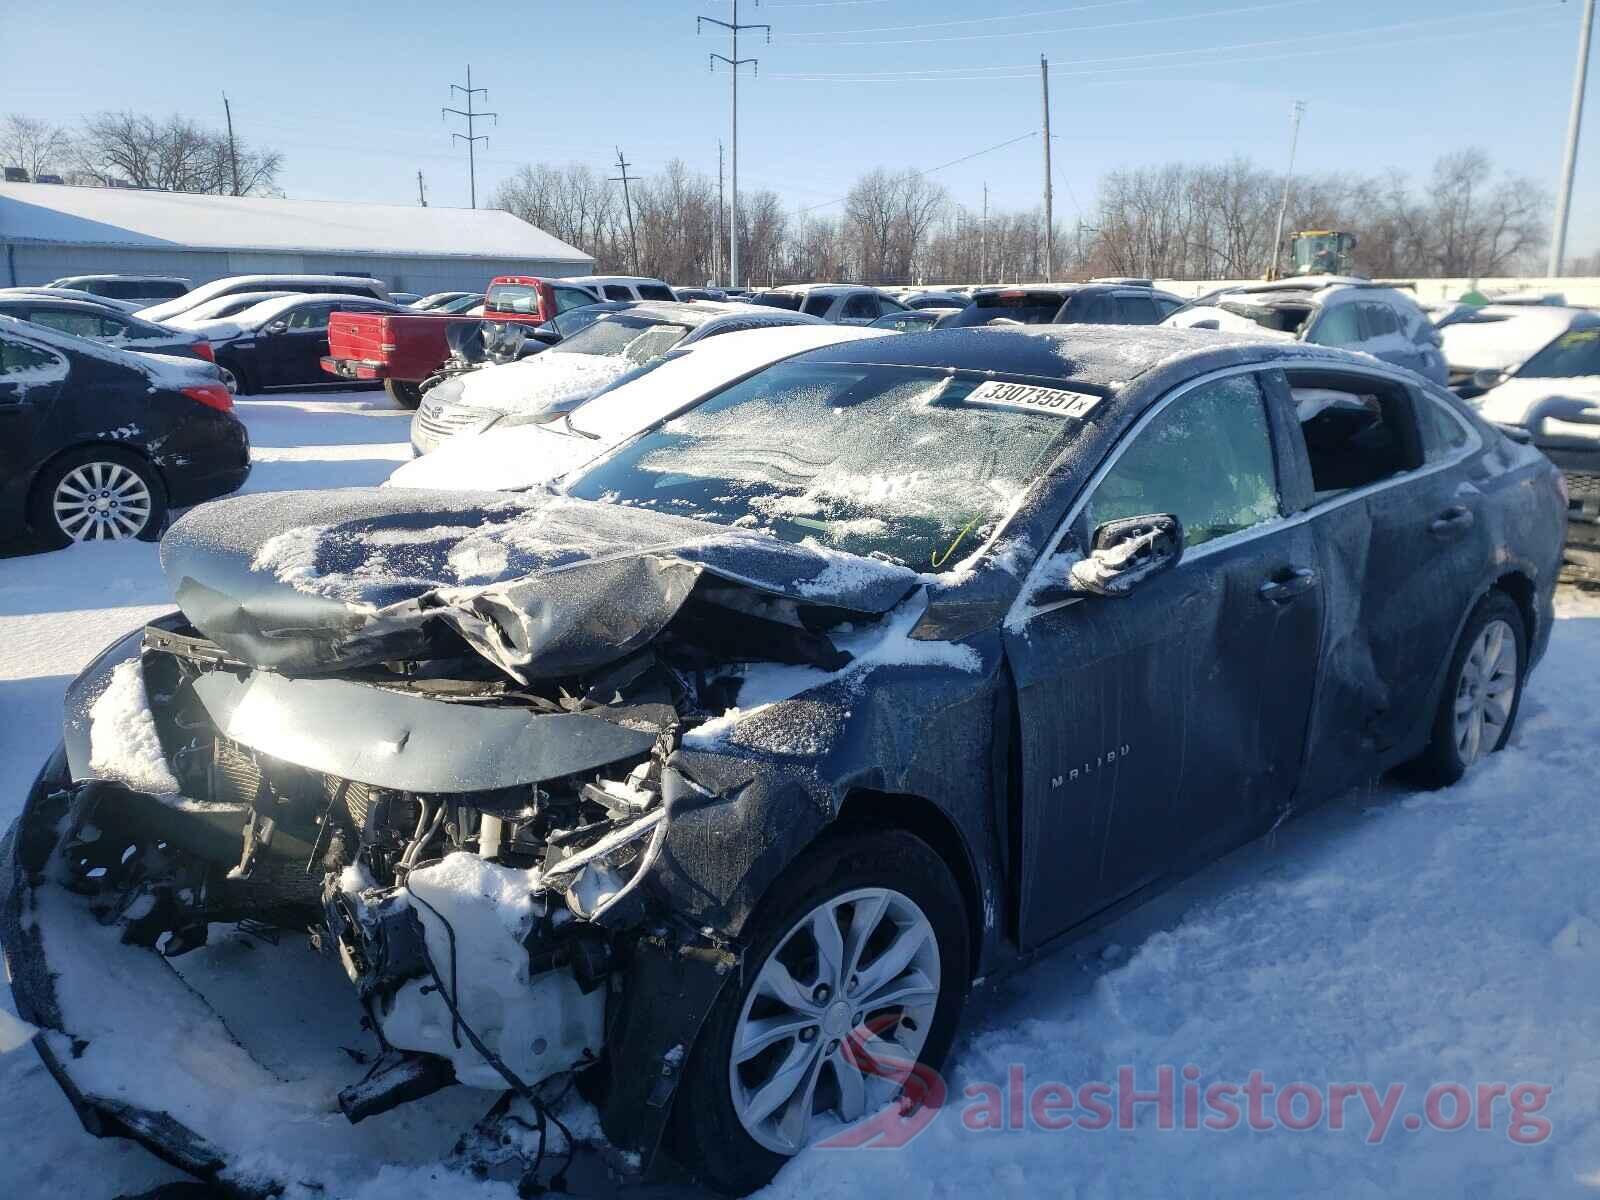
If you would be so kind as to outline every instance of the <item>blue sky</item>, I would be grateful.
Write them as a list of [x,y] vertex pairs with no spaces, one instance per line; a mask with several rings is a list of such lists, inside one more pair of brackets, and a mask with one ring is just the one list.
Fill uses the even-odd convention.
[[[825,205],[874,165],[931,167],[1018,137],[1015,144],[935,173],[956,199],[977,209],[985,181],[996,207],[1036,203],[1041,173],[1038,55],[1051,57],[1057,210],[1069,221],[1091,206],[1098,177],[1119,166],[1246,155],[1277,168],[1286,156],[1290,102],[1307,101],[1298,166],[1316,172],[1400,170],[1421,177],[1439,153],[1475,143],[1500,164],[1554,190],[1559,170],[1582,0],[993,0],[741,1],[739,18],[773,25],[771,45],[758,32],[742,41],[740,54],[760,57],[759,75],[741,79],[741,184],[776,188],[796,206]],[[107,107],[179,113],[221,123],[221,91],[228,91],[240,133],[286,153],[285,191],[304,198],[414,202],[419,167],[434,205],[467,204],[466,157],[438,113],[469,62],[501,118],[479,156],[479,198],[520,162],[581,160],[604,169],[620,143],[637,173],[650,174],[675,155],[714,174],[718,139],[728,137],[728,75],[707,70],[710,51],[729,52],[725,34],[695,33],[695,14],[729,17],[730,0],[598,0],[462,6],[412,2],[163,4],[5,1],[0,46],[0,110],[69,119]],[[1592,72],[1584,152],[1580,158],[1569,254],[1600,250],[1600,68]]]

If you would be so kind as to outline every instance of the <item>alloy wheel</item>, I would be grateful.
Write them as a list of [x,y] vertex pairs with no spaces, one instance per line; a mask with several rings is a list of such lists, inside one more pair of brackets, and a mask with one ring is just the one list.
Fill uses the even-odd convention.
[[1456,748],[1464,766],[1497,748],[1509,722],[1518,683],[1519,667],[1516,635],[1506,621],[1497,619],[1487,623],[1474,641],[1462,665],[1453,708],[1453,731]]
[[729,1062],[729,1082],[735,1113],[750,1136],[768,1150],[791,1156],[808,1144],[819,1121],[852,1122],[892,1101],[900,1087],[898,1077],[872,1070],[874,1059],[907,1066],[917,1061],[931,1029],[940,993],[940,952],[934,928],[923,911],[907,896],[886,888],[862,888],[829,899],[796,922],[760,966],[735,1027]]
[[137,472],[120,463],[111,461],[92,461],[73,468],[58,482],[52,496],[52,511],[57,525],[65,535],[74,541],[117,540],[138,536],[150,521],[153,503],[149,487]]

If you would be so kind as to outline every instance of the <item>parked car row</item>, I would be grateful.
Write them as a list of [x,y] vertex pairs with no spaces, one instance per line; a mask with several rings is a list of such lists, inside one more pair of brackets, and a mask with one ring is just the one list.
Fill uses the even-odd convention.
[[[238,1162],[261,1194],[281,1190],[282,1145],[336,1146],[328,1072],[346,1071],[339,1107],[357,1121],[455,1085],[508,1093],[473,1135],[499,1151],[542,1115],[540,1084],[583,1071],[608,1141],[641,1172],[662,1152],[719,1193],[749,1193],[804,1147],[888,1105],[908,1070],[937,1071],[957,1034],[969,990],[1326,799],[1394,768],[1431,787],[1452,784],[1511,737],[1525,681],[1549,646],[1566,508],[1560,474],[1546,458],[1421,373],[1363,354],[1249,330],[1019,321],[896,334],[770,306],[627,300],[533,357],[451,376],[459,406],[512,414],[401,468],[386,487],[237,496],[197,507],[171,526],[161,552],[179,607],[103,652],[68,689],[62,742],[42,768],[0,864],[0,928],[19,1014],[84,1120],[216,1178]],[[140,1054],[148,1045],[234,1045],[194,979],[151,962],[202,946],[214,922],[314,933],[363,1001],[345,1018],[326,1005],[274,1046],[270,1071],[246,1055]],[[16,373],[20,387],[57,386],[64,351],[45,346]],[[381,1039],[381,1057],[347,1064],[361,1017]],[[262,952],[237,970],[308,970],[307,959]],[[227,1102],[241,1087],[274,1097],[248,1122]],[[140,979],[115,1005],[103,1003],[105,977]],[[317,1181],[297,1152],[294,1185]]]

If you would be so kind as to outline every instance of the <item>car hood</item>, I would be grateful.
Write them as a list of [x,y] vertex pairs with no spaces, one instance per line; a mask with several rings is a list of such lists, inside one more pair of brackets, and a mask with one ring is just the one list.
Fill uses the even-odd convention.
[[1600,444],[1600,375],[1562,378],[1513,378],[1493,388],[1473,401],[1482,417],[1497,424],[1529,428],[1537,441],[1548,438]]
[[911,592],[919,578],[909,568],[812,546],[796,545],[762,534],[644,510],[559,496],[403,489],[347,489],[237,496],[196,508],[175,523],[162,542],[161,558],[183,612],[198,630],[240,661],[292,675],[318,675],[428,654],[442,631],[453,631],[483,657],[522,682],[577,674],[625,657],[648,643],[670,622],[703,574],[802,603],[866,614],[884,613]]

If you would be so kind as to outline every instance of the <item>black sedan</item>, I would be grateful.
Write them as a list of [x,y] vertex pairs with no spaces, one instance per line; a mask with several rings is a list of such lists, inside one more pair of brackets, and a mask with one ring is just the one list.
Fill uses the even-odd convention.
[[407,307],[358,296],[304,294],[287,296],[262,302],[219,322],[209,322],[200,327],[212,341],[216,362],[234,376],[240,394],[249,394],[269,388],[300,387],[350,387],[347,382],[331,380],[320,364],[329,353],[328,330],[330,316],[335,312],[408,313]]
[[[646,1163],[661,1144],[718,1191],[753,1190],[817,1136],[883,1108],[914,1064],[936,1068],[952,1043],[969,987],[1341,790],[1400,766],[1428,785],[1448,785],[1510,737],[1524,683],[1550,641],[1564,502],[1555,468],[1413,373],[1333,350],[1181,329],[948,329],[840,344],[779,362],[642,431],[552,493],[441,493],[392,488],[245,496],[202,507],[173,525],[162,554],[181,609],[110,649],[69,688],[63,745],[45,766],[19,820],[0,921],[20,1015],[45,1029],[35,1043],[89,1125],[142,1140],[174,1163],[269,1162],[293,1144],[295,1182],[337,1184],[337,1148],[320,1090],[239,1121],[236,1097],[311,1076],[235,1055],[224,1078],[186,1049],[211,1019],[174,974],[147,970],[148,991],[103,1004],[95,980],[204,941],[207,921],[251,919],[304,929],[349,973],[386,1050],[340,1098],[353,1120],[454,1082],[512,1092],[523,1107],[481,1143],[499,1153],[541,1109],[538,1085],[570,1069],[589,1071],[610,1143]],[[338,1060],[356,1016],[301,1046]],[[134,727],[154,734],[117,753]]]
[[214,360],[210,341],[191,332],[158,325],[109,307],[90,302],[56,299],[38,296],[0,294],[0,314],[31,322],[57,331],[133,351]]
[[250,471],[249,441],[215,365],[127,352],[0,315],[0,528],[27,529],[46,544],[159,536],[168,510],[237,490]]

